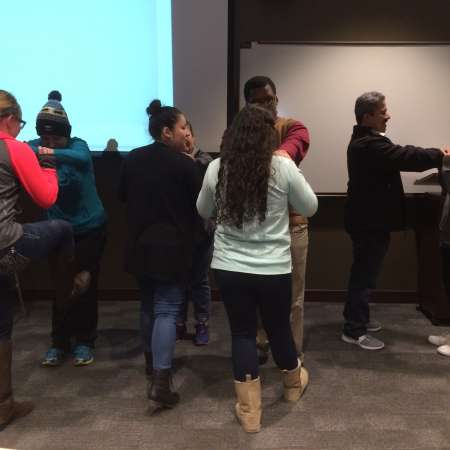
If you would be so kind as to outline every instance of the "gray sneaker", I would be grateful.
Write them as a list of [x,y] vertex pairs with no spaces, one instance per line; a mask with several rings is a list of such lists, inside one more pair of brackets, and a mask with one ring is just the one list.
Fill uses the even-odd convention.
[[342,333],[341,338],[344,342],[357,345],[361,348],[365,350],[380,350],[384,348],[385,344],[381,341],[377,339],[372,336],[366,334],[356,339],[350,337]]
[[368,332],[377,332],[381,330],[382,328],[382,327],[381,323],[375,320],[371,320],[367,323],[366,328]]

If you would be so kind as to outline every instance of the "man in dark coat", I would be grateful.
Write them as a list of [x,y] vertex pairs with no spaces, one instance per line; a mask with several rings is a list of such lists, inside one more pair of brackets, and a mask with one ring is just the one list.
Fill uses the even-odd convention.
[[402,171],[418,172],[441,166],[443,155],[449,149],[422,148],[409,145],[403,146],[393,144],[384,134],[389,117],[384,95],[378,92],[370,92],[362,95],[356,100],[355,109],[356,121],[348,148],[347,155],[348,173],[349,177],[345,215],[345,227],[351,238],[353,247],[353,259],[344,313],[345,322],[342,337],[343,342],[355,344],[366,350],[378,350],[384,348],[384,343],[366,333],[370,331],[374,332],[382,329],[380,324],[370,320],[369,303],[370,289],[375,288],[376,280],[389,244],[391,231],[401,230],[404,226],[404,193],[400,173]]

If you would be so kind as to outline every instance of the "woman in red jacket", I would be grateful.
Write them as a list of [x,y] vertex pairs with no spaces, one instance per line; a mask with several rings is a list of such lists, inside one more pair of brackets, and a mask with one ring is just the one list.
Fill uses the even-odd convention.
[[72,227],[68,222],[57,220],[21,224],[17,221],[19,193],[23,188],[37,205],[47,209],[55,203],[58,193],[58,184],[54,157],[47,155],[37,158],[29,146],[15,139],[24,125],[21,109],[14,96],[0,89],[0,300],[0,432],[12,421],[27,414],[34,408],[31,402],[18,403],[14,401],[12,394],[11,377],[11,364],[12,350],[11,339],[13,323],[13,308],[15,296],[12,288],[11,275],[23,269],[31,260],[44,258],[51,253],[57,253],[62,262],[71,260],[73,253],[73,240]]

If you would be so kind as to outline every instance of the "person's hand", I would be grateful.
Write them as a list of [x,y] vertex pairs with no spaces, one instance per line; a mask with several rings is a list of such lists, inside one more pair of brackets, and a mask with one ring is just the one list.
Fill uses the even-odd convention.
[[40,165],[42,168],[51,169],[56,169],[56,159],[54,154],[48,154],[50,153],[44,154],[45,153],[41,154],[41,152],[38,156],[38,160]]
[[189,154],[192,154],[194,151],[194,147],[192,142],[186,139],[184,147],[185,149],[184,151]]
[[54,153],[54,149],[46,147],[39,146],[38,149],[39,156],[40,155],[53,155]]
[[287,151],[282,149],[279,149],[273,152],[274,155],[279,156],[286,158],[291,159],[291,158]]
[[441,148],[442,153],[446,156],[450,155],[450,147],[444,146],[446,147]]

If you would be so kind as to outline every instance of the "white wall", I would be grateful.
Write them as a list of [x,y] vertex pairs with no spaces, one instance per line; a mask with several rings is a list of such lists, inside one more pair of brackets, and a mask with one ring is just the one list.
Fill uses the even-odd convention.
[[218,151],[222,134],[226,127],[227,105],[227,54],[228,0],[172,0],[173,34],[173,53],[174,105],[181,109],[192,123],[199,146],[206,151],[213,152]]
[[[355,121],[353,109],[356,98],[364,92],[375,90],[385,93],[388,109],[392,117],[385,134],[394,142],[402,145],[411,144],[425,147],[450,145],[450,46],[374,46],[330,45],[253,45],[252,49],[241,49],[241,86],[250,77],[256,75],[267,75],[273,79],[277,87],[280,115],[290,116],[303,121],[311,132],[311,145],[309,154],[302,164],[302,169],[316,192],[339,193],[346,192],[347,175],[346,162],[346,150]],[[402,175],[406,192],[434,191],[439,189],[413,185],[415,179],[423,174],[410,173]]]

